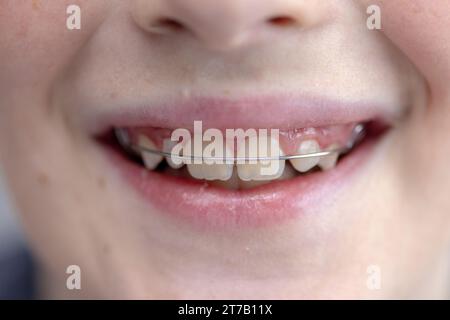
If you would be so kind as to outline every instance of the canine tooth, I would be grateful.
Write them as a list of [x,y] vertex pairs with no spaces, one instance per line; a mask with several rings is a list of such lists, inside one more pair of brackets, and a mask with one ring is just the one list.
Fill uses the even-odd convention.
[[[285,160],[273,160],[261,161],[259,160],[255,163],[237,163],[237,172],[240,179],[244,181],[250,181],[255,180],[257,181],[274,180],[278,178],[283,174],[285,166]],[[249,143],[245,143],[245,145],[241,146],[238,152],[238,157],[246,156],[251,157],[259,156],[264,157],[274,157],[284,155],[283,151],[281,150],[277,139],[270,138],[266,140],[268,144],[266,154],[260,153],[258,156],[258,149],[256,145]]]
[[114,132],[116,137],[117,138],[119,143],[124,147],[129,147],[130,143],[130,137],[128,133],[125,129],[121,128],[116,128]]
[[[163,142],[163,151],[167,153],[170,153],[172,150],[174,146],[178,144],[178,142],[174,141],[173,141],[170,139],[164,139]],[[168,164],[171,168],[178,169],[182,167],[183,167],[184,163],[182,162],[178,164],[177,164],[173,162],[171,157],[170,156],[166,156],[165,159]]]
[[[151,153],[144,150],[141,150],[141,155],[144,162],[146,168],[152,170],[154,170],[159,164],[163,159],[163,156],[156,154]],[[138,140],[138,145],[143,148],[148,149],[156,150],[156,145],[147,137],[143,135],[139,135]]]
[[[322,156],[318,164],[321,169],[324,170],[329,170],[335,167],[339,156],[339,152],[333,152],[328,155],[324,156]],[[325,149],[326,151],[336,149],[338,148],[338,145],[334,144],[329,146],[329,147]]]
[[[297,171],[302,172],[307,172],[318,164],[320,160],[319,157],[310,157],[306,158],[291,159],[290,161],[292,165]],[[306,140],[301,143],[297,151],[300,154],[308,154],[313,153],[320,152],[320,147],[317,141],[312,139],[310,140]]]

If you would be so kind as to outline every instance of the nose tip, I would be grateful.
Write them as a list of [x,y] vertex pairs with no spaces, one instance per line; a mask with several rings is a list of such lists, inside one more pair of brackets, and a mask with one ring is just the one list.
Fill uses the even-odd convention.
[[163,0],[158,1],[144,0],[135,0],[133,11],[133,16],[137,24],[146,31],[155,34],[167,36],[180,35],[190,35],[207,47],[215,49],[227,49],[245,45],[262,38],[269,31],[273,31],[277,28],[284,28],[296,26],[300,26],[299,8],[295,8],[300,1],[287,1],[279,0],[275,1],[253,0]]

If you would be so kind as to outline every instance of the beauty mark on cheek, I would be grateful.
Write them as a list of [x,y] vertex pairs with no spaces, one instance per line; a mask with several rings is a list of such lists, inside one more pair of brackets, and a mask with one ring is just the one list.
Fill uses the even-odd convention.
[[37,10],[41,9],[40,8],[40,0],[32,0],[32,9]]

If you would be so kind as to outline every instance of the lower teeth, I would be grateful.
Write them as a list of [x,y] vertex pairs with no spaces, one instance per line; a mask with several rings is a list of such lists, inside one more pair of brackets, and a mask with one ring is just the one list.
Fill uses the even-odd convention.
[[239,178],[236,166],[234,166],[230,177],[226,180],[214,179],[216,180],[198,179],[193,177],[188,170],[187,166],[177,169],[172,168],[163,162],[159,168],[155,171],[168,175],[183,178],[199,180],[205,181],[209,185],[234,190],[250,189],[253,188],[270,183],[273,181],[284,180],[288,180],[302,175],[309,174],[319,169],[317,167],[311,170],[306,173],[300,173],[293,168],[293,166],[288,163],[285,167],[283,172],[281,176],[276,179],[256,180],[251,180],[245,181]]

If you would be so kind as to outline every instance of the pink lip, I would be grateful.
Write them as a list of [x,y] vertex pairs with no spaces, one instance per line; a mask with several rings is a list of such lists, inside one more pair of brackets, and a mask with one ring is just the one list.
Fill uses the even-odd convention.
[[288,180],[273,182],[250,190],[231,190],[210,186],[204,182],[171,176],[156,172],[148,171],[126,158],[123,154],[113,147],[107,146],[108,159],[112,161],[114,167],[118,168],[124,180],[132,186],[152,207],[161,212],[186,221],[202,229],[213,230],[221,230],[233,228],[262,227],[282,222],[302,215],[319,211],[335,200],[334,196],[344,187],[358,171],[354,168],[362,169],[360,165],[370,152],[374,142],[369,140],[352,152],[352,154],[342,160],[335,169],[324,172],[318,172]]
[[360,122],[370,119],[379,119],[386,123],[390,123],[402,116],[403,110],[397,106],[381,105],[369,102],[359,102],[337,101],[326,98],[317,98],[317,97],[285,95],[286,96],[263,96],[251,98],[241,98],[236,100],[221,98],[197,98],[170,100],[163,103],[153,103],[151,107],[138,101],[128,101],[129,107],[123,107],[125,101],[119,106],[110,104],[105,112],[100,111],[93,114],[89,112],[87,122],[89,131],[93,134],[100,134],[114,127],[127,127],[148,126],[172,129],[181,128],[192,128],[194,121],[202,120],[204,128],[215,128],[219,129],[236,128],[276,128],[281,129],[317,127],[355,122]]
[[[249,190],[231,190],[210,186],[204,182],[148,171],[128,159],[116,149],[108,147],[108,158],[112,160],[113,166],[119,169],[125,181],[133,187],[151,207],[164,214],[188,221],[202,228],[213,229],[259,227],[284,221],[307,214],[324,211],[334,201],[336,196],[363,168],[362,163],[371,152],[375,139],[367,139],[364,143],[342,160],[333,170],[313,173],[288,180],[277,181]],[[325,99],[298,99],[277,98],[240,100],[236,102],[222,99],[197,99],[193,101],[180,101],[149,108],[113,108],[106,114],[98,113],[91,125],[92,133],[101,134],[114,127],[136,127],[140,126],[170,128],[191,128],[194,120],[202,120],[204,127],[227,128],[300,128],[310,126],[320,126],[359,122],[377,119],[387,124],[398,117],[399,109],[392,106],[382,107],[366,103],[362,104],[333,102]]]

